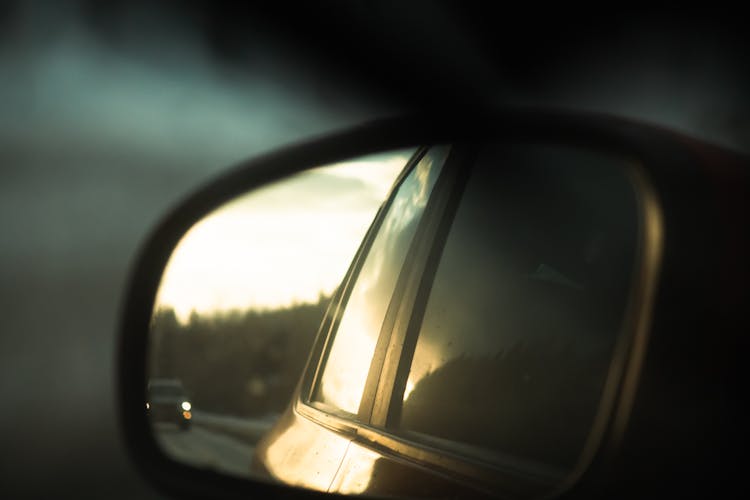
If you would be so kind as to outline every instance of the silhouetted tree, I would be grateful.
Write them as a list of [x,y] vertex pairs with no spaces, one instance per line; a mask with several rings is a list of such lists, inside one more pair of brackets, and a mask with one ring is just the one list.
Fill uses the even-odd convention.
[[205,411],[242,416],[261,416],[282,411],[287,404],[303,369],[330,298],[322,295],[316,304],[298,304],[281,309],[261,311],[255,310],[225,312],[209,315],[192,312],[186,325],[181,324],[172,309],[160,309],[154,316],[151,329],[150,376],[180,378],[193,399],[194,407]]

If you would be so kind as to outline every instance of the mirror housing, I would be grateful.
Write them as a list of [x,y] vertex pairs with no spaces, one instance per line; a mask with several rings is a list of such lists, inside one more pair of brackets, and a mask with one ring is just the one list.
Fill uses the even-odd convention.
[[[577,471],[559,493],[572,498],[603,494],[624,484],[673,483],[678,480],[678,467],[657,477],[651,467],[655,462],[637,459],[653,444],[662,419],[678,418],[689,396],[680,392],[664,397],[675,377],[659,382],[665,363],[679,355],[695,360],[694,346],[678,345],[676,354],[663,347],[677,323],[670,305],[685,296],[668,280],[657,288],[657,283],[678,275],[679,270],[668,261],[662,270],[662,243],[689,244],[702,255],[720,255],[725,246],[710,249],[708,243],[697,241],[689,226],[709,227],[722,208],[711,205],[694,217],[684,217],[682,210],[689,206],[696,194],[705,191],[705,175],[696,151],[707,151],[704,145],[688,142],[668,131],[611,117],[557,111],[517,110],[469,113],[447,116],[412,116],[378,121],[340,134],[288,148],[239,165],[193,194],[166,216],[147,239],[137,258],[127,288],[120,324],[118,362],[119,413],[125,441],[135,464],[148,479],[169,493],[229,498],[255,494],[263,497],[300,496],[318,497],[320,493],[230,477],[208,470],[195,469],[172,460],[157,446],[142,408],[147,369],[146,356],[149,326],[163,269],[180,239],[197,220],[236,196],[315,166],[330,164],[356,156],[424,144],[479,141],[499,137],[508,142],[546,141],[557,144],[578,146],[636,157],[645,167],[642,190],[652,244],[644,257],[643,277],[650,284],[643,288],[638,314],[634,316],[633,335],[625,348],[628,352],[610,417],[602,425],[603,440],[592,452],[584,470]],[[682,428],[658,435],[658,445],[663,457],[675,457],[675,446],[684,451],[683,439],[690,433]],[[702,372],[707,378],[697,381],[706,392],[727,380],[710,374],[710,365]],[[742,164],[743,160],[724,160],[721,151],[707,150],[728,165]],[[738,176],[747,184],[738,167],[728,167],[722,175]],[[681,361],[674,364],[682,376],[690,372],[690,367]],[[701,420],[689,427],[693,432],[708,425],[708,420]],[[701,303],[701,297],[694,297],[686,303]],[[660,303],[668,313],[658,317]],[[725,434],[712,428],[717,440]],[[675,184],[673,176],[678,172],[681,182]],[[729,316],[724,319],[728,325],[736,318]],[[725,414],[731,417],[731,408],[725,408]],[[736,207],[724,208],[735,214]],[[655,342],[658,349],[646,348]]]

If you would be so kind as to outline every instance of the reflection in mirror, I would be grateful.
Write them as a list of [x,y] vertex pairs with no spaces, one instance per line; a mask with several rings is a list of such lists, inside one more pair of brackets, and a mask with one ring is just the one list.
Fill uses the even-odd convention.
[[414,150],[400,150],[313,169],[231,200],[196,223],[178,243],[165,269],[154,306],[150,335],[145,409],[158,442],[167,455],[180,462],[238,476],[250,476],[254,447],[289,403],[330,298],[343,277],[372,219]]
[[357,414],[371,360],[391,296],[409,247],[447,154],[448,146],[440,146],[433,149],[422,157],[397,189],[393,202],[389,207],[357,278],[357,283],[352,290],[331,347],[322,375],[316,399],[350,414]]
[[[556,146],[511,146],[480,148],[444,245],[425,308],[399,406],[393,407],[392,424],[415,440],[437,439],[476,447],[475,453],[500,463],[509,455],[539,473],[562,477],[575,466],[593,425],[627,303],[638,238],[637,199],[622,159],[597,153]],[[487,386],[502,398],[487,397]],[[456,301],[455,290],[461,290],[461,301]]]
[[316,169],[233,199],[202,219],[185,234],[167,264],[153,311],[145,405],[158,443],[172,459],[198,467],[322,491],[395,497],[473,497],[484,493],[537,498],[573,481],[596,450],[617,400],[624,359],[648,284],[644,255],[661,233],[650,212],[634,160],[603,152],[554,144],[497,142],[424,146]]

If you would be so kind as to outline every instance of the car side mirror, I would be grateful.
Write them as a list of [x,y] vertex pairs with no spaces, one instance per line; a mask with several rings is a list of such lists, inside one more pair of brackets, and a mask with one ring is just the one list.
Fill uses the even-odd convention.
[[617,450],[629,419],[648,334],[663,245],[663,215],[648,165],[652,152],[640,139],[638,126],[603,117],[526,110],[439,119],[415,117],[381,121],[242,164],[190,196],[161,222],[140,250],[128,287],[120,326],[119,401],[125,440],[143,474],[169,492],[216,496],[338,493],[406,497],[508,495],[528,497],[555,495],[602,482],[604,464]]

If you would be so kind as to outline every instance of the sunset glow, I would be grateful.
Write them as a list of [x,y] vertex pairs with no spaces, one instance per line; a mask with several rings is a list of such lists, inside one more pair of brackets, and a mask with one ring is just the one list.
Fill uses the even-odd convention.
[[316,302],[320,294],[330,295],[339,283],[377,210],[413,151],[403,150],[361,158],[330,166],[313,169],[244,195],[214,211],[191,228],[177,246],[165,270],[157,297],[156,308],[173,308],[181,321],[186,321],[193,310],[201,314],[233,310],[278,308],[301,302]]

